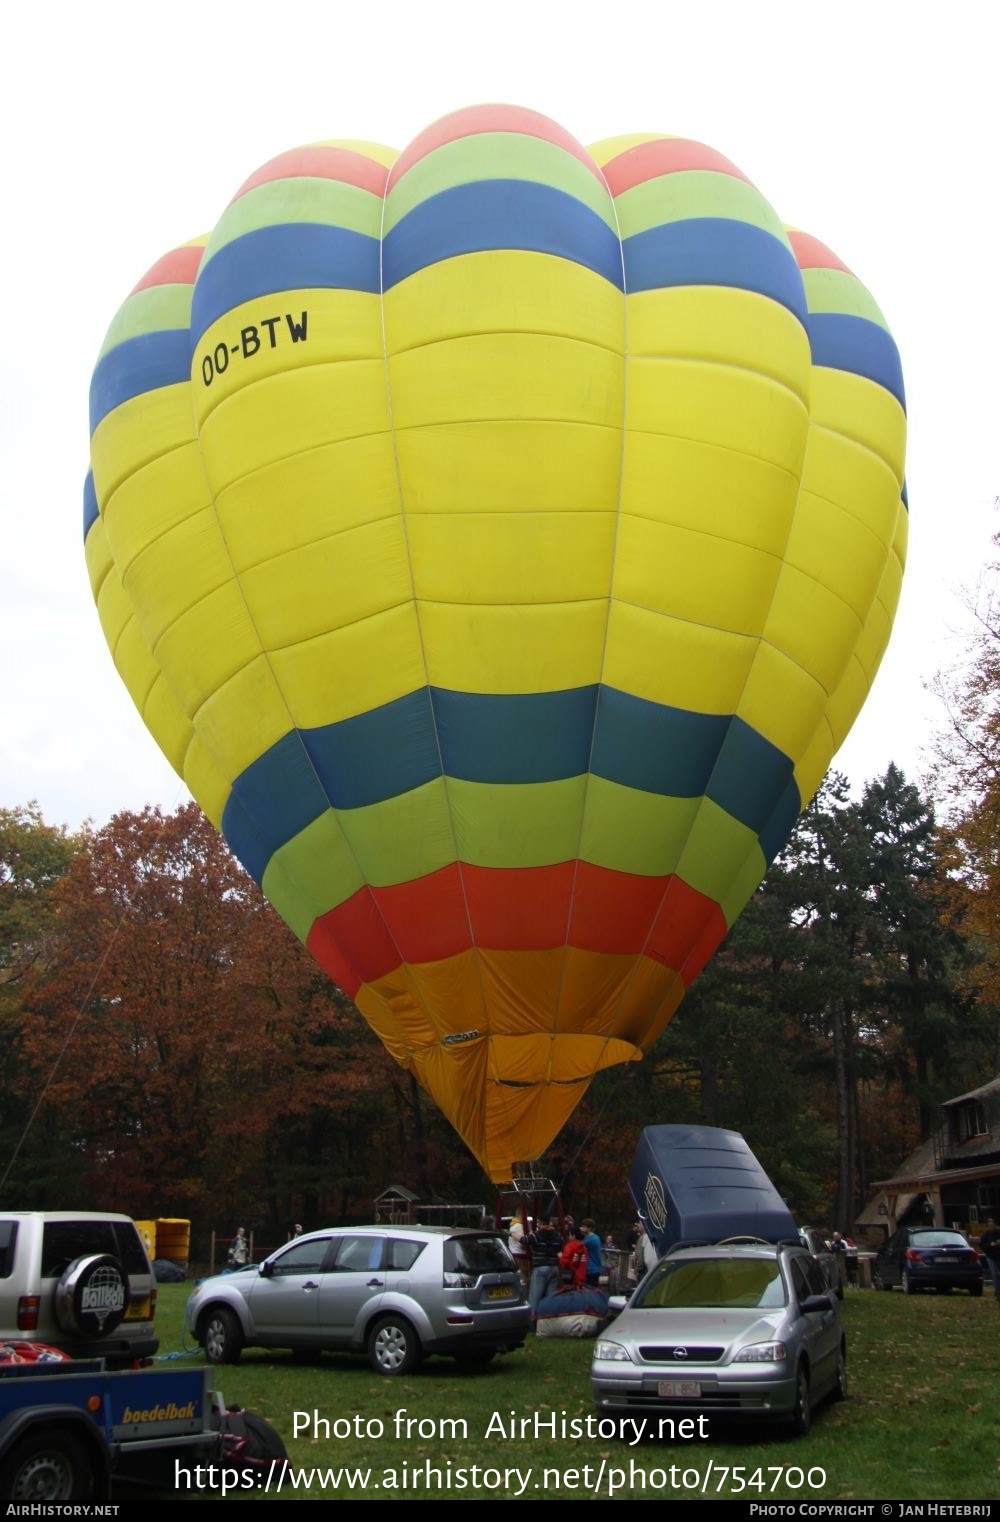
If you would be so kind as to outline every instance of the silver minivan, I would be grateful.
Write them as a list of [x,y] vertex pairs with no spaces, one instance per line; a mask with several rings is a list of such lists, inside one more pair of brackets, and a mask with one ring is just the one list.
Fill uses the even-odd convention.
[[102,1357],[109,1367],[129,1367],[155,1354],[159,1345],[154,1333],[156,1282],[143,1241],[133,1220],[124,1214],[74,1211],[7,1211],[0,1214],[0,1341],[29,1340],[56,1346],[75,1358]]
[[366,1355],[373,1370],[385,1376],[408,1373],[428,1354],[443,1354],[469,1366],[485,1365],[498,1353],[522,1346],[530,1327],[530,1312],[519,1275],[505,1242],[493,1232],[440,1227],[368,1226],[326,1229],[297,1238],[257,1265],[201,1280],[187,1302],[186,1326],[212,1364],[236,1362],[245,1346],[290,1349],[300,1354],[340,1349]]

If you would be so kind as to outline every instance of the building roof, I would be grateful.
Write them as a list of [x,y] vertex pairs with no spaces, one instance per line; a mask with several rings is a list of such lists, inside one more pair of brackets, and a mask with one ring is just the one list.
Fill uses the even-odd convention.
[[982,1099],[988,1095],[1000,1093],[1000,1075],[986,1084],[974,1090],[942,1102],[941,1108],[952,1106],[966,1101]]

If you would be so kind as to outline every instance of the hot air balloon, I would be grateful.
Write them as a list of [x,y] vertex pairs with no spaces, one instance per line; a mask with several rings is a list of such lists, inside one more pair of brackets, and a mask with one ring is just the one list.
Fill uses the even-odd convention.
[[787,227],[729,159],[687,139],[635,134],[585,148],[553,121],[521,108],[463,110],[434,124],[401,153],[362,141],[324,142],[280,155],[242,184],[208,237],[174,249],[150,269],[115,316],[93,375],[84,529],[89,573],[107,643],[143,719],[193,794],[275,906],[401,1064],[413,1072],[496,1182],[544,1153],[598,1070],[643,1057],[765,873],[865,701],[890,632],[905,556],[904,397],[898,352],[872,296],[824,243]]

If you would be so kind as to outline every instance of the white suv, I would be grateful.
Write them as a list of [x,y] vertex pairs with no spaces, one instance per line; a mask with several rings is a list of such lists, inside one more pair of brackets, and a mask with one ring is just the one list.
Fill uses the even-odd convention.
[[156,1285],[149,1258],[134,1222],[123,1214],[59,1211],[29,1212],[8,1211],[0,1214],[0,1341],[28,1339],[52,1345],[77,1358],[103,1357],[109,1367],[127,1367],[153,1355],[159,1346],[154,1334]]

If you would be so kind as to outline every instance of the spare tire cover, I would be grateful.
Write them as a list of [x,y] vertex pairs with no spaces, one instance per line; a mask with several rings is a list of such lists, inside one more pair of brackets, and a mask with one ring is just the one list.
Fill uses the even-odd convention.
[[113,1332],[123,1319],[129,1296],[129,1279],[121,1263],[110,1254],[93,1254],[79,1258],[69,1265],[57,1286],[55,1310],[57,1322],[62,1330],[91,1338],[99,1338]]

